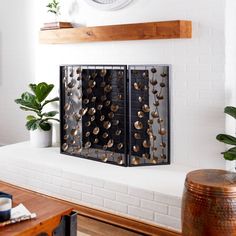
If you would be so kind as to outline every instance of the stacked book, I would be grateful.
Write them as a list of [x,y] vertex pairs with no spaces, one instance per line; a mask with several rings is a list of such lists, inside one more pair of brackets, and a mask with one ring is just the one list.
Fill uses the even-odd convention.
[[69,22],[50,22],[48,23],[44,23],[43,28],[42,26],[41,30],[47,30],[60,29],[69,28],[73,28],[72,24]]
[[36,218],[36,214],[35,213],[31,213],[23,204],[19,204],[19,205],[11,209],[11,216],[9,220],[2,222],[0,222],[0,227],[3,227],[7,225],[17,223],[23,221],[32,219]]

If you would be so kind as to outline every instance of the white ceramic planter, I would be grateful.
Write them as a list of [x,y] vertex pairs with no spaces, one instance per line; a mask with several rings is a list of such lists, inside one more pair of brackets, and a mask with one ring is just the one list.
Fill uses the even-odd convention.
[[226,170],[233,172],[236,172],[236,161],[235,160],[231,161],[226,160]]
[[52,146],[52,127],[49,131],[45,131],[39,128],[33,131],[30,131],[30,142],[31,146],[40,148],[44,147],[48,147]]
[[57,121],[56,123],[54,122],[52,126],[52,140],[53,146],[60,146],[60,125]]

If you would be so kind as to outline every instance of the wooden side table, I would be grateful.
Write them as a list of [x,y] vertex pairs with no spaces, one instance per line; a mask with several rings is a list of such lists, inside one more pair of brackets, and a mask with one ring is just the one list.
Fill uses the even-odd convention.
[[236,236],[236,173],[221,170],[211,169],[205,169],[203,170],[199,170],[193,171],[187,174],[185,182],[185,185],[182,202],[182,236]]
[[[24,189],[11,185],[5,183],[0,181],[0,190],[8,193],[12,194],[13,198],[13,204],[18,205],[19,203],[23,203],[29,211],[37,213],[37,218],[35,219],[24,221],[6,226],[0,228],[0,235],[9,236],[28,236],[45,235],[49,236],[53,235],[64,236],[72,236],[76,235],[76,227],[74,232],[65,233],[66,224],[62,221],[63,217],[71,215],[72,210],[71,206],[62,203],[44,195],[40,194]],[[63,223],[62,227],[63,229],[57,227]]]

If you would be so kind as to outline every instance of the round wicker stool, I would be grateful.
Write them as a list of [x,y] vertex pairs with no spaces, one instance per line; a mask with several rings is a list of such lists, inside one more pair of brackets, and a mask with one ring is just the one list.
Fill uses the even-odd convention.
[[182,236],[236,236],[236,173],[221,170],[209,169],[205,169],[203,170],[198,170],[188,173],[185,180],[185,185],[182,202],[182,213],[181,217],[182,223]]

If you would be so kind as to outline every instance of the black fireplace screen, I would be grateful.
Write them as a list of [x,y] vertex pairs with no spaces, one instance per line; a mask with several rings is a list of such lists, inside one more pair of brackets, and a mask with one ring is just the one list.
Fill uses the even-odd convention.
[[139,65],[135,66],[113,65],[65,65],[60,67],[60,91],[61,101],[60,105],[61,127],[61,153],[93,160],[124,166],[157,165],[170,163],[170,149],[169,140],[170,136],[169,117],[169,66],[163,65]]

